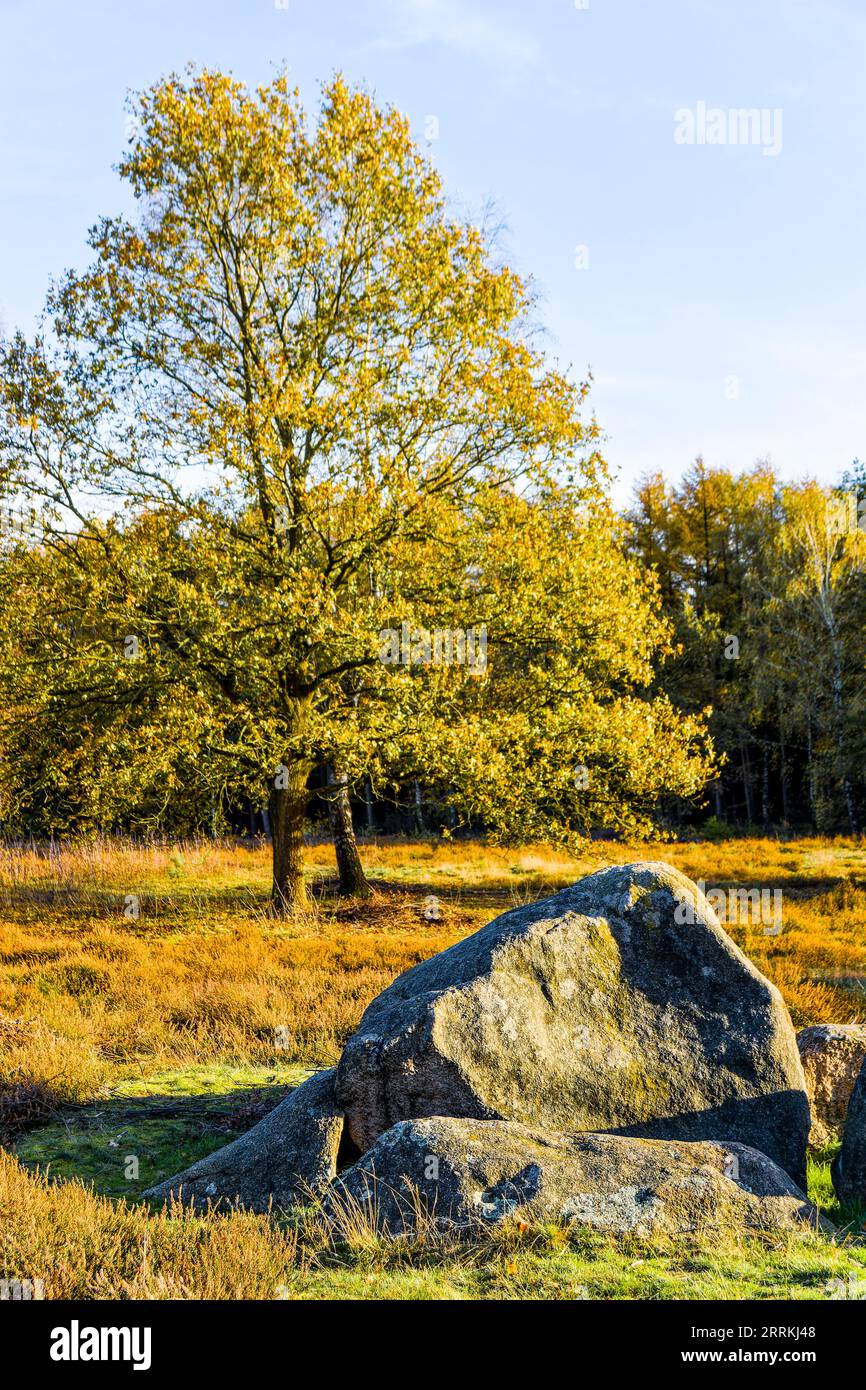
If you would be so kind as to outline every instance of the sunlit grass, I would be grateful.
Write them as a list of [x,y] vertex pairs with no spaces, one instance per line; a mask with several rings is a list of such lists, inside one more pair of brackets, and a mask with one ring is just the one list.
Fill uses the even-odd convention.
[[[626,1254],[603,1243],[590,1250],[573,1236],[537,1235],[504,1253],[495,1240],[476,1252],[426,1248],[397,1251],[326,1250],[310,1229],[303,1238],[247,1216],[172,1223],[119,1202],[135,1198],[154,1174],[175,1171],[256,1119],[231,1100],[258,1088],[271,1097],[314,1067],[333,1063],[368,1002],[401,971],[454,942],[516,903],[533,901],[609,863],[662,858],[712,887],[782,888],[783,931],[767,937],[760,923],[728,922],[732,937],[783,992],[796,1024],[866,1019],[866,854],[858,841],[748,839],[634,846],[598,842],[577,859],[539,845],[514,850],[467,841],[379,841],[361,845],[375,893],[370,902],[342,903],[333,894],[332,848],[312,843],[307,858],[313,905],[302,917],[280,921],[268,914],[269,854],[266,845],[228,842],[156,846],[100,842],[43,852],[25,848],[0,854],[0,1125],[29,1165],[49,1166],[59,1185],[45,1188],[15,1166],[3,1169],[12,1211],[1,1240],[8,1271],[51,1269],[58,1296],[199,1297],[203,1296],[498,1297],[722,1297],[813,1297],[850,1256],[812,1236],[783,1243]],[[815,1199],[835,1218],[827,1154],[810,1164]],[[249,1269],[196,1270],[203,1255],[227,1263],[249,1260]],[[138,1180],[127,1179],[119,1161],[133,1153],[143,1159]],[[70,1181],[78,1175],[113,1200],[101,1203]],[[423,906],[430,893],[439,901],[439,918],[427,920]],[[174,1115],[158,1107],[173,1097],[190,1105]]]
[[[85,1100],[116,1079],[197,1065],[274,1066],[296,1061],[314,1065],[332,1062],[367,1004],[397,973],[457,940],[514,903],[531,901],[607,863],[662,856],[710,885],[782,886],[784,931],[767,937],[760,924],[728,923],[733,938],[782,989],[796,1024],[866,1018],[866,996],[857,981],[866,978],[866,868],[863,850],[851,840],[786,842],[750,839],[717,843],[626,846],[602,843],[578,860],[538,847],[516,850],[465,842],[402,841],[364,845],[364,857],[378,890],[371,902],[342,904],[323,888],[332,872],[329,845],[310,846],[310,875],[318,896],[304,918],[281,922],[267,915],[268,847],[229,843],[152,847],[98,842],[45,855],[29,849],[0,856],[0,1084],[30,1079],[50,1087],[64,1102]],[[425,919],[424,900],[431,892],[439,899],[439,920]],[[124,916],[124,903],[138,901],[139,916]]]
[[811,1233],[673,1242],[605,1239],[578,1228],[502,1226],[467,1244],[424,1228],[416,1240],[387,1240],[353,1222],[347,1229],[330,1229],[314,1209],[289,1222],[241,1212],[195,1216],[181,1209],[152,1213],[142,1206],[96,1196],[75,1180],[53,1184],[27,1173],[14,1159],[0,1152],[0,1206],[5,1218],[0,1234],[0,1277],[41,1281],[45,1298],[203,1299],[361,1298],[416,1299],[811,1299],[832,1297],[835,1281],[866,1278],[866,1247],[861,1243],[838,1244]]

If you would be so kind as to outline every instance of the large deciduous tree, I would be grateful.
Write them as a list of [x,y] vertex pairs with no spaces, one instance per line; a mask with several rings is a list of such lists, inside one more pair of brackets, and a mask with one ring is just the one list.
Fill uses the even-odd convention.
[[[89,683],[108,711],[129,684],[158,711],[169,697],[193,714],[189,748],[231,771],[234,786],[268,788],[274,851],[273,900],[279,910],[303,903],[302,831],[311,769],[330,766],[339,795],[364,774],[393,779],[397,769],[447,783],[471,815],[528,829],[574,816],[573,764],[583,748],[602,754],[595,810],[625,824],[636,799],[649,806],[662,791],[694,793],[705,770],[699,725],[641,697],[651,649],[665,641],[602,502],[603,463],[578,411],[587,389],[548,367],[534,343],[530,289],[495,257],[481,230],[450,215],[435,171],[413,146],[405,118],[337,79],[325,89],[318,120],[310,121],[284,77],[254,92],[222,74],[203,72],[161,82],[138,100],[137,136],[119,170],[136,195],[138,216],[103,219],[90,234],[94,261],[84,273],[69,273],[49,296],[51,330],[31,345],[19,337],[3,348],[0,481],[8,494],[28,493],[40,510],[40,546],[86,577],[87,602],[63,627],[76,635],[77,680],[49,678],[55,711]],[[382,632],[467,628],[489,627],[490,662],[482,672],[459,661],[383,661]],[[116,668],[118,648],[135,638],[135,674]]]
[[526,290],[509,270],[492,266],[480,232],[448,217],[436,175],[413,147],[405,119],[337,80],[326,90],[320,120],[312,127],[284,77],[252,94],[228,77],[206,72],[161,83],[140,98],[138,137],[120,168],[141,206],[137,220],[105,219],[91,233],[96,260],[84,274],[69,274],[50,300],[63,357],[62,372],[18,341],[8,361],[13,429],[4,451],[13,483],[28,486],[53,512],[55,529],[93,526],[82,495],[114,496],[127,507],[168,509],[190,555],[165,571],[142,614],[141,646],[170,653],[195,685],[208,685],[248,726],[254,759],[270,756],[275,902],[302,899],[301,832],[319,720],[352,717],[343,681],[377,660],[377,633],[401,606],[379,583],[391,553],[441,540],[455,506],[469,506],[476,487],[527,473],[573,453],[581,438],[574,389],[546,369],[525,334]]

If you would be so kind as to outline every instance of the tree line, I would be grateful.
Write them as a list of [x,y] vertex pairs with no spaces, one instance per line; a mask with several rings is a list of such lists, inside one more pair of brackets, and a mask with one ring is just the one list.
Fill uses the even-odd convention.
[[677,707],[691,712],[705,707],[721,770],[707,785],[715,820],[729,825],[860,834],[866,819],[866,764],[864,760],[864,702],[866,679],[866,467],[857,459],[832,489],[813,482],[783,483],[765,462],[742,474],[708,466],[699,457],[676,487],[657,474],[641,481],[627,515],[630,553],[657,574],[662,611],[673,625],[678,657],[661,672],[658,684]]

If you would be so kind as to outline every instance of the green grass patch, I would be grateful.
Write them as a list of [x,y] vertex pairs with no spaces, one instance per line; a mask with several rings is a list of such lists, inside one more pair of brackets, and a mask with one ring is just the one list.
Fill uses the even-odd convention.
[[121,1081],[106,1096],[93,1104],[64,1108],[51,1122],[20,1136],[14,1148],[15,1155],[28,1170],[42,1169],[53,1179],[79,1179],[102,1196],[136,1198],[149,1186],[181,1170],[238,1137],[310,1073],[308,1068],[293,1066],[276,1071],[261,1067],[216,1066],[194,1066]]

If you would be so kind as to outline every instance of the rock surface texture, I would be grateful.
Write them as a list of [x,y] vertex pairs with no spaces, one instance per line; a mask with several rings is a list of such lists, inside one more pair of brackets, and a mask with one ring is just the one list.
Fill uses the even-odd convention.
[[359,1206],[380,1232],[400,1235],[431,1219],[442,1229],[469,1229],[514,1217],[535,1221],[570,1221],[612,1235],[680,1234],[745,1229],[774,1231],[821,1224],[817,1213],[787,1174],[764,1155],[742,1144],[649,1140],[598,1134],[563,1134],[508,1121],[441,1118],[399,1122],[380,1136],[367,1153],[334,1184],[325,1198],[326,1206],[357,1214]]
[[863,1063],[849,1101],[842,1147],[833,1164],[832,1173],[834,1186],[839,1199],[844,1202],[866,1202],[866,1062]]
[[811,1144],[823,1144],[842,1135],[851,1093],[866,1056],[866,1025],[858,1024],[838,1025],[821,1024],[805,1028],[797,1034],[797,1041],[803,1067],[812,1115]]
[[367,1009],[338,1066],[336,1090],[353,1142],[363,1152],[398,1121],[436,1116],[510,1120],[563,1132],[604,1132],[646,1138],[740,1142],[765,1153],[797,1181],[804,1182],[809,1108],[794,1030],[781,996],[726,935],[710,905],[689,878],[661,863],[640,863],[602,870],[547,899],[506,913],[473,935],[400,976]]

